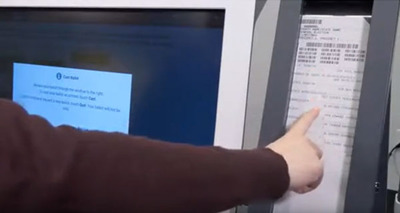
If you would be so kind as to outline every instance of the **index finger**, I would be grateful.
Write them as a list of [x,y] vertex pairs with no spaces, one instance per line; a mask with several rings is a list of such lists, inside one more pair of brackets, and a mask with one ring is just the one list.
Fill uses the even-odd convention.
[[313,109],[303,114],[293,125],[289,132],[298,134],[302,134],[302,135],[306,134],[308,130],[314,121],[318,116],[320,112],[320,109],[318,108],[313,108]]

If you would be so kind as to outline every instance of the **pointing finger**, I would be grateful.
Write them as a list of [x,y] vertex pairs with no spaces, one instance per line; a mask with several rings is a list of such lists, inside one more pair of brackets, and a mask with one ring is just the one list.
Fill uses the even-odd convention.
[[289,132],[297,134],[302,134],[302,135],[306,134],[308,130],[312,124],[314,120],[318,117],[320,111],[319,108],[315,108],[303,114],[293,125]]

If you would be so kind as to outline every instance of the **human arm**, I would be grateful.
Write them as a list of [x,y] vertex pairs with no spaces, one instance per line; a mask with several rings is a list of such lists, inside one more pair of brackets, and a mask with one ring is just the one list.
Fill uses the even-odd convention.
[[289,187],[288,167],[284,158],[270,149],[260,149],[245,151],[237,151],[214,147],[199,147],[158,141],[115,133],[84,132],[68,127],[53,127],[42,118],[28,115],[24,110],[15,104],[7,101],[0,101],[0,190],[0,212],[121,212],[192,212],[215,212],[257,200],[276,199],[283,195]]

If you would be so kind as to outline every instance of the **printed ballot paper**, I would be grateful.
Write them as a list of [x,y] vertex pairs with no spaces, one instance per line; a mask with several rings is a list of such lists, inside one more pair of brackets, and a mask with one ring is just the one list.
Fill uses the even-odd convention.
[[325,169],[323,181],[318,189],[306,195],[300,195],[293,193],[288,194],[274,206],[274,213],[317,213],[321,212],[328,213],[336,213],[343,212],[354,136],[360,97],[369,31],[368,17],[354,16],[327,16],[305,15],[302,19],[301,30],[292,85],[287,124],[288,128],[302,113],[314,107],[320,107],[322,112],[308,132],[309,136],[324,152],[323,158]]

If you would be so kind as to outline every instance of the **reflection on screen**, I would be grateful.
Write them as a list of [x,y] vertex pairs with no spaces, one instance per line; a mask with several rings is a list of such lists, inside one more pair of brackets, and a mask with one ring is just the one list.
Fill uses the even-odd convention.
[[55,10],[15,9],[9,8],[2,11],[0,19],[0,65],[2,69],[0,81],[0,94],[2,98],[12,98],[23,106],[29,113],[43,116],[55,126],[67,124],[85,130],[98,130],[112,132],[119,132],[151,137],[157,139],[201,145],[212,145],[214,137],[222,46],[224,11],[136,10],[113,11],[109,10]]

